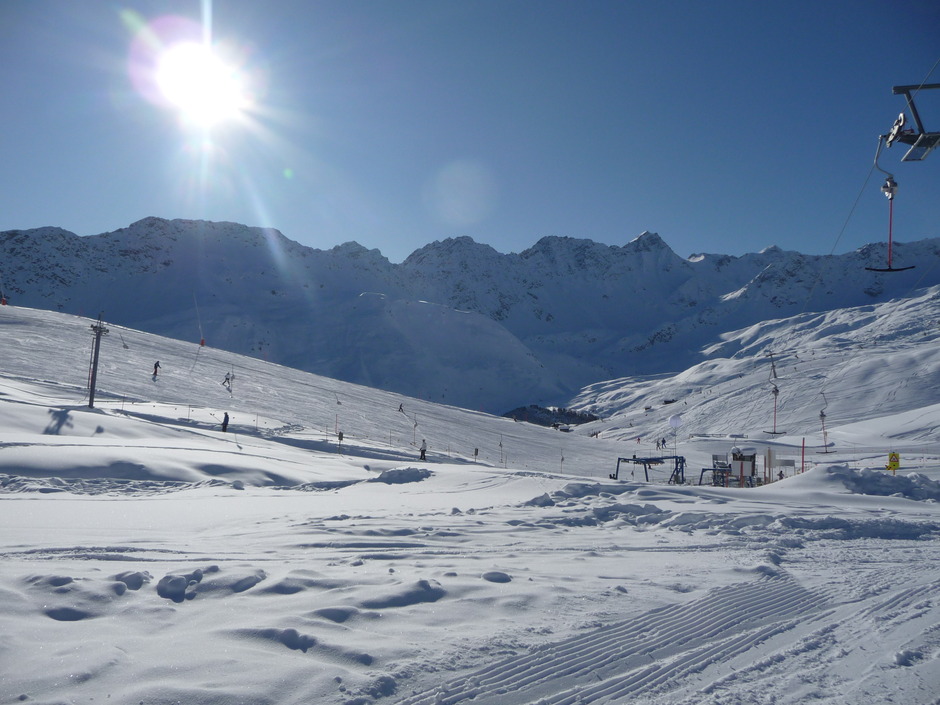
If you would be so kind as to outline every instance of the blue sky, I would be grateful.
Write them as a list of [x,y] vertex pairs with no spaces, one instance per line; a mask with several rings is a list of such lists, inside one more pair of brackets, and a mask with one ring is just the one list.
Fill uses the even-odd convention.
[[[878,171],[869,177],[878,135],[887,132],[905,102],[891,86],[940,81],[940,6],[932,0],[886,2],[506,0],[216,0],[211,5],[212,40],[229,53],[252,88],[253,104],[241,119],[205,130],[182,125],[176,112],[146,99],[128,68],[140,30],[177,15],[201,23],[207,4],[198,0],[151,2],[4,0],[0,5],[0,82],[4,133],[0,142],[0,231],[55,225],[85,236],[115,230],[147,216],[204,219],[274,227],[291,239],[323,250],[352,239],[397,261],[428,242],[466,234],[503,252],[521,252],[545,235],[573,236],[621,246],[645,230],[657,231],[681,257],[700,252],[742,254],[773,245],[812,254],[844,252],[887,237],[887,208]],[[895,203],[894,238],[904,242],[940,236],[940,149],[922,163],[902,163],[898,145],[880,159],[901,185]],[[940,89],[920,95],[917,104],[928,129],[940,130]]]

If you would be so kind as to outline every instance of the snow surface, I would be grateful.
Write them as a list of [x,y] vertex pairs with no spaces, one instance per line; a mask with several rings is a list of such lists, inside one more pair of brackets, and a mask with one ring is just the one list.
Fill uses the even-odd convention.
[[[825,454],[814,443],[782,481],[751,489],[666,484],[660,472],[648,484],[634,466],[611,478],[618,456],[655,453],[648,439],[685,399],[566,433],[323,378],[238,355],[111,326],[103,340],[95,409],[89,408],[86,387],[92,340],[89,319],[9,306],[0,311],[0,703],[256,704],[331,703],[471,704],[678,703],[940,703],[940,460],[935,435],[940,409],[907,393],[881,417],[867,398],[899,375],[890,355],[863,373],[871,387],[832,386],[838,405]],[[737,404],[710,400],[712,436],[692,412],[669,443],[690,461],[689,478],[735,442],[799,458],[800,436],[760,440],[767,414],[724,415]],[[747,380],[755,365],[732,355],[707,362],[716,380]],[[674,391],[705,371],[695,369],[651,382]],[[902,469],[896,476],[883,472],[888,449],[901,453]],[[830,360],[839,369],[861,365],[864,353]],[[613,384],[594,397],[597,404],[612,403]],[[416,460],[422,438],[429,442],[428,462]],[[232,370],[236,377],[231,394],[220,383]],[[218,426],[225,411],[232,417],[227,434]],[[626,379],[619,402],[636,391]]]

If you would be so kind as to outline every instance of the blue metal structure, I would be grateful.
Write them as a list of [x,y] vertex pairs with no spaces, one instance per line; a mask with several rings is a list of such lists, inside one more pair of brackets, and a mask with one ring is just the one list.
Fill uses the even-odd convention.
[[619,474],[621,462],[637,464],[642,464],[644,468],[644,472],[646,481],[650,481],[649,473],[650,467],[665,464],[665,461],[670,460],[674,461],[674,465],[668,481],[669,484],[685,484],[685,473],[686,459],[682,456],[667,456],[638,458],[634,456],[630,458],[618,458],[615,473],[609,475],[610,479],[619,479]]

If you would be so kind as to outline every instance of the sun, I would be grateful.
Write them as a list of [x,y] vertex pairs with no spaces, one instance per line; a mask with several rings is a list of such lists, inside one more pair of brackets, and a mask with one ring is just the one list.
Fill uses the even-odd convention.
[[244,78],[235,66],[227,64],[203,44],[188,41],[171,45],[161,52],[157,60],[155,76],[156,83],[163,96],[179,113],[185,123],[204,128],[239,118],[248,107],[249,102]]

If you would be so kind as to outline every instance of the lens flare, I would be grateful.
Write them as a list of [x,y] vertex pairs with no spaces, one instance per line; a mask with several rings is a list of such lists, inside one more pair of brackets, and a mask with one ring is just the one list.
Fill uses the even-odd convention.
[[463,227],[476,224],[486,219],[495,207],[497,199],[497,190],[496,181],[490,169],[480,162],[473,160],[463,159],[449,163],[441,169],[424,189],[424,199],[427,206],[442,222],[449,226]]
[[204,45],[190,42],[183,42],[172,46],[160,54],[156,71],[156,82],[164,96],[179,109],[184,119],[206,126],[214,124],[222,120],[236,118],[247,108],[248,102],[242,83],[242,79],[235,68],[224,63],[220,58]]
[[[270,72],[263,53],[232,36],[218,38],[212,31],[212,0],[201,0],[202,21],[177,15],[146,17],[133,10],[122,10],[119,15],[130,36],[127,57],[127,74],[132,87],[147,103],[176,117],[181,130],[177,149],[167,153],[167,174],[179,210],[196,218],[211,218],[225,212],[224,220],[236,219],[226,214],[251,211],[264,228],[274,223],[268,200],[282,193],[286,184],[295,178],[294,167],[285,165],[296,156],[296,148],[279,137],[268,123],[279,114],[264,102]],[[280,239],[267,230],[265,234],[280,269],[291,268]]]
[[220,122],[241,118],[252,106],[252,76],[244,70],[238,53],[224,46],[210,43],[211,34],[200,22],[175,15],[164,16],[147,21],[133,11],[125,11],[122,15],[124,23],[133,33],[128,62],[129,77],[136,91],[154,105],[175,111],[180,117],[182,125],[208,128]]

